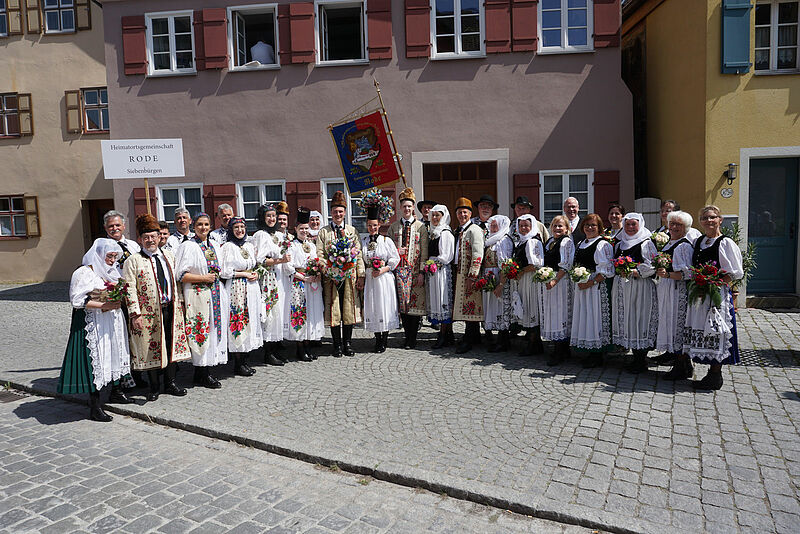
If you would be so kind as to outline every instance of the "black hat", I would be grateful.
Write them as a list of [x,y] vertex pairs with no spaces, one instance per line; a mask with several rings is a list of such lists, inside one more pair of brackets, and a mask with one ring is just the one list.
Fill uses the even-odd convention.
[[297,212],[297,225],[304,224],[308,224],[310,219],[310,211],[303,208],[299,208]]
[[491,203],[493,205],[493,209],[497,209],[500,205],[496,203],[491,195],[485,194],[486,195],[482,195],[478,201],[474,202],[474,206],[478,207],[480,203],[485,202]]
[[367,220],[378,220],[379,207],[377,206],[372,205],[367,207]]
[[435,201],[429,200],[422,200],[418,202],[417,203],[417,208],[421,213],[422,211],[423,206],[428,205],[432,207],[440,203]]
[[530,208],[534,208],[532,204],[529,200],[527,196],[518,196],[516,199],[515,203],[511,203],[511,208],[514,209],[517,204],[530,207]]

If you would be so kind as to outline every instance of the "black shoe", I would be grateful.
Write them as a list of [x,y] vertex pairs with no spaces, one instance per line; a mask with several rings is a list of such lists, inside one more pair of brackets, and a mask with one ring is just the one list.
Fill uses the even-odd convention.
[[157,400],[159,397],[159,391],[154,391],[152,390],[146,394],[146,401],[149,401],[148,402]]
[[563,360],[562,354],[555,349],[549,356],[546,363],[549,366],[556,366],[561,364]]
[[304,354],[312,360],[317,360],[318,358],[317,356],[310,351],[308,347],[304,347]]
[[473,347],[471,343],[467,341],[462,340],[458,345],[455,350],[456,354],[464,354],[471,351]]
[[286,363],[284,361],[277,358],[273,353],[269,352],[265,355],[265,363],[275,366],[282,366]]
[[341,347],[335,345],[332,351],[331,355],[335,358],[341,358],[343,355]]
[[633,374],[639,374],[647,371],[648,367],[646,355],[646,352],[641,351],[634,351],[633,358],[632,362],[627,367],[628,371]]
[[676,365],[677,359],[674,353],[666,352],[662,354],[651,359],[656,365],[665,365],[663,366],[672,365]]
[[444,347],[445,339],[445,334],[440,330],[437,336],[436,342],[432,345],[431,349],[440,349]]
[[255,374],[256,371],[242,363],[234,367],[234,375],[249,377]]
[[375,338],[374,350],[372,351],[375,353],[380,353],[381,344],[382,340],[382,333],[379,332],[374,334]]
[[209,374],[204,377],[202,382],[198,385],[211,389],[221,389],[222,385],[219,380]]
[[281,353],[277,353],[274,355],[276,359],[277,359],[284,364],[289,362],[289,358],[286,356],[279,354]]
[[121,388],[113,387],[111,391],[109,398],[108,403],[113,404],[132,404],[136,402],[129,398]]
[[355,355],[355,351],[353,349],[351,345],[350,340],[345,340],[343,344],[343,354],[347,356],[351,357]]
[[187,391],[185,388],[181,388],[176,385],[175,382],[170,382],[165,385],[164,393],[175,396],[183,396],[187,395]]
[[444,341],[442,348],[454,345],[455,343],[455,338],[452,332],[447,332],[449,333],[445,334]]
[[709,372],[701,381],[693,381],[692,384],[693,388],[697,390],[712,391],[721,389],[723,384],[723,380],[721,372],[713,373]]
[[585,358],[582,364],[583,368],[594,368],[599,367],[603,365],[603,358],[602,354],[591,354]]
[[142,371],[133,371],[131,374],[133,380],[136,388],[145,388],[148,386],[148,382],[144,378]]
[[99,404],[94,406],[90,409],[90,419],[95,421],[102,422],[110,422],[113,418],[102,409]]
[[671,370],[662,377],[666,380],[674,381],[688,379],[692,377],[693,373],[693,366],[690,361],[686,361],[676,360],[676,361]]

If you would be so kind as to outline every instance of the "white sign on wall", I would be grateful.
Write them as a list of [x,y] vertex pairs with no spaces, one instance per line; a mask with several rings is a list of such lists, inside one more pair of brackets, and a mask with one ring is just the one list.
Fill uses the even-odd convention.
[[131,140],[101,140],[104,174],[106,179],[133,179],[154,178],[185,177],[182,139],[135,139]]

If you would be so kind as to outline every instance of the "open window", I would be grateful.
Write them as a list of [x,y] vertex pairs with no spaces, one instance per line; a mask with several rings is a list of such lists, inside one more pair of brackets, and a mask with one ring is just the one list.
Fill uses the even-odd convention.
[[275,4],[264,4],[260,5],[233,7],[228,8],[230,54],[230,70],[245,70],[263,68],[277,68],[279,65],[277,49],[277,12]]
[[365,44],[366,40],[365,29],[366,28],[364,2],[337,2],[321,2],[317,4],[317,36],[318,64],[367,63]]

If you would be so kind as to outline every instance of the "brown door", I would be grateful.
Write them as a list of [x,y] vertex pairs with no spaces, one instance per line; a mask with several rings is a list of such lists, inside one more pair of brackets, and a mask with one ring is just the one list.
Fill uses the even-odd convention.
[[456,226],[454,209],[456,200],[461,197],[466,197],[474,203],[481,195],[489,194],[497,200],[497,165],[495,161],[482,162],[423,164],[424,195],[426,200],[432,200],[447,206],[451,214],[451,225]]
[[84,216],[84,220],[87,225],[84,230],[84,235],[88,240],[88,246],[96,239],[102,237],[106,237],[106,233],[104,228],[103,215],[114,208],[114,203],[113,199],[98,199],[96,200],[86,200],[82,201]]

